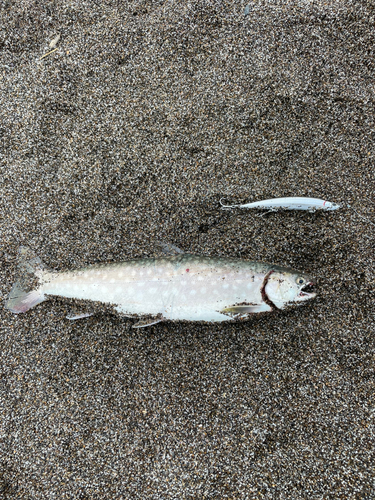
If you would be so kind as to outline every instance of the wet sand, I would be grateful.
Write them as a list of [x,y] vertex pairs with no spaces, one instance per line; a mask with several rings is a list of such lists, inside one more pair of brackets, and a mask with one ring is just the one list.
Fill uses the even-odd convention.
[[[0,166],[1,170],[0,243],[0,499],[269,499],[375,498],[374,406],[374,134],[374,8],[352,2],[191,2],[31,2],[1,3],[0,62]],[[157,255],[156,241],[169,242],[192,253],[265,261],[297,268],[316,277],[318,297],[313,303],[284,313],[256,316],[246,323],[224,324],[162,323],[146,329],[132,330],[133,322],[100,307],[97,315],[74,322],[65,319],[72,301],[53,299],[20,316],[3,309],[15,277],[19,245],[29,245],[52,270],[71,269],[91,263]],[[259,217],[257,211],[221,210],[219,200],[238,203],[283,196],[311,196],[346,204],[333,213],[277,213]],[[58,34],[62,35],[53,53],[49,44]]]

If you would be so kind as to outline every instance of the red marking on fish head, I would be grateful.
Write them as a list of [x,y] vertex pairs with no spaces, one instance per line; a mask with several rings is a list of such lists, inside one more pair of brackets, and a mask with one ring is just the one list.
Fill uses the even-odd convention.
[[189,269],[186,269],[187,274],[189,271]]

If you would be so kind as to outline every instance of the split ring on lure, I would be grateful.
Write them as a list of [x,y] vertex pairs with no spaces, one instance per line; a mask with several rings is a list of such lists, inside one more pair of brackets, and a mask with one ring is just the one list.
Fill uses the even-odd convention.
[[306,210],[312,212],[319,210],[331,211],[340,208],[339,204],[320,199],[303,197],[288,197],[284,198],[269,199],[261,201],[244,204],[234,205],[224,205],[220,199],[221,206],[225,209],[236,208],[250,208],[273,211],[284,210]]

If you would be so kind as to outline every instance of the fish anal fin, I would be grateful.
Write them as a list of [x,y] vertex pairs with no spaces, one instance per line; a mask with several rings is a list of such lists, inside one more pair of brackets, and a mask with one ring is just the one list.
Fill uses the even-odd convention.
[[149,318],[143,319],[145,320],[140,320],[131,327],[133,328],[144,328],[158,323],[163,321],[165,319],[161,316],[156,316],[158,317]]

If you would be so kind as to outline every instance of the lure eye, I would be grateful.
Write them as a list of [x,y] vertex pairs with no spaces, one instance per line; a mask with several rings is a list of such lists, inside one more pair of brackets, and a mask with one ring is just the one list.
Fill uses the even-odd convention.
[[304,285],[302,284],[306,283],[306,281],[303,277],[299,277],[296,279],[296,283],[300,285]]

